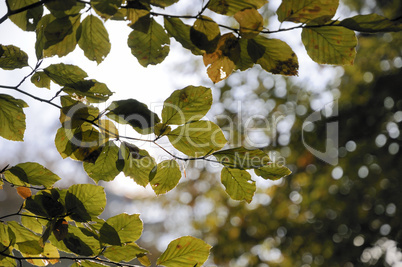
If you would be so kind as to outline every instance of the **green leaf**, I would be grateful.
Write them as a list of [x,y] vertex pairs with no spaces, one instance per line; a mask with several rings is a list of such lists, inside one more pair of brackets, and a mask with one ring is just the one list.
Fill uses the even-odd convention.
[[166,193],[174,188],[178,183],[181,177],[181,173],[180,168],[178,164],[175,160],[165,160],[157,165],[157,170],[156,174],[152,180],[149,181],[154,191],[157,195]]
[[[25,11],[9,16],[9,19],[24,31],[34,31],[38,22],[41,18],[43,13],[43,6],[41,5],[34,8],[31,8]],[[16,10],[27,6],[37,2],[36,0],[7,0],[8,4],[11,10]]]
[[263,28],[263,18],[261,14],[254,8],[248,8],[240,11],[235,14],[234,17],[236,20],[240,25],[240,33],[241,37],[249,39],[256,37],[260,32]]
[[402,31],[402,23],[396,20],[390,20],[380,15],[376,14],[369,14],[365,15],[357,15],[353,17],[345,19],[338,24],[355,31],[364,32],[376,33],[377,32],[397,32]]
[[227,142],[220,128],[215,124],[209,121],[199,121],[193,122],[178,127],[172,131],[167,135],[170,141],[175,148],[187,155],[193,157],[198,157],[207,155],[209,153],[213,152],[222,148]]
[[230,197],[235,200],[244,200],[249,203],[251,202],[256,189],[255,181],[251,180],[251,175],[247,171],[238,169],[223,167],[221,174],[221,181]]
[[274,163],[271,164],[258,169],[256,169],[254,170],[255,174],[265,179],[276,180],[277,180],[283,177],[287,176],[291,174],[291,172],[287,167],[283,166],[279,166]]
[[339,4],[339,0],[283,0],[277,12],[278,18],[280,22],[287,21],[306,23],[320,18],[322,23],[331,19],[335,14]]
[[164,25],[166,30],[170,36],[171,36],[185,48],[190,50],[194,55],[201,55],[203,54],[201,50],[196,47],[192,42],[190,38],[190,32],[191,26],[188,25],[183,23],[181,19],[178,18],[164,17]]
[[12,96],[4,94],[0,94],[0,136],[9,140],[16,141],[23,141],[24,134],[26,127],[25,119],[25,115],[22,109],[29,106],[22,100],[13,98]]
[[52,16],[47,19],[43,21],[44,24],[38,23],[38,27],[44,27],[43,31],[43,35],[40,36],[41,39],[36,41],[40,43],[37,46],[37,57],[40,52],[40,48],[43,48],[43,57],[51,57],[56,55],[59,57],[65,56],[74,50],[77,44],[77,30],[80,25],[80,14],[74,16],[68,16],[57,18]]
[[121,0],[107,0],[109,1],[101,0],[91,0],[91,5],[94,9],[96,13],[100,16],[105,19],[108,19],[117,13],[123,1]]
[[161,63],[165,58],[168,54],[170,50],[170,41],[169,37],[162,26],[155,21],[156,20],[151,19],[150,25],[147,33],[137,30],[132,31],[129,36],[128,41],[128,45],[131,49],[131,53],[135,56],[140,64],[145,67],[149,65],[155,65]]
[[309,56],[316,62],[322,64],[349,65],[353,65],[356,52],[355,48],[357,44],[357,40],[354,31],[341,27],[324,26],[320,27],[304,28],[302,32],[302,41],[306,49]]
[[40,254],[43,250],[43,249],[39,244],[39,238],[41,238],[20,224],[14,221],[8,221],[8,226],[13,233],[17,233],[15,236],[15,246],[20,252],[30,254]]
[[253,8],[258,9],[260,8],[268,2],[267,0],[211,0],[208,5],[207,8],[217,13],[224,15],[232,16],[233,15],[239,11],[248,8]]
[[[252,40],[249,40],[249,44],[254,41],[259,45],[265,48],[265,51],[261,58],[256,61],[263,69],[274,74],[289,75],[298,75],[298,60],[296,55],[293,51],[288,44],[278,39],[269,39],[262,36],[258,36]],[[257,55],[252,53],[251,58],[258,58],[259,54]],[[250,51],[249,47],[247,51]],[[257,53],[262,53],[262,51]]]
[[109,97],[113,94],[104,83],[99,82],[93,79],[89,80],[84,80],[76,82],[72,84],[66,85],[62,90],[67,93],[72,97],[75,97],[79,99],[85,98],[88,102],[93,103],[100,103],[104,102],[109,99]]
[[163,8],[167,7],[174,4],[175,3],[179,1],[180,0],[150,0],[150,4],[156,6]]
[[78,14],[80,10],[84,8],[85,6],[86,5],[75,0],[64,0],[62,1],[47,1],[45,4],[46,8],[51,12],[51,14],[59,18]]
[[217,45],[220,38],[220,32],[219,25],[214,21],[210,18],[206,16],[200,16],[194,23],[190,30],[190,38],[192,43],[199,49],[204,50],[208,53],[215,51]]
[[28,55],[18,47],[11,45],[3,46],[5,45],[0,45],[0,68],[4,69],[5,70],[12,70],[18,68],[22,68],[26,66],[28,66]]
[[242,169],[259,168],[265,165],[271,161],[269,157],[266,153],[259,149],[250,150],[243,147],[236,148],[218,151],[211,155],[215,156],[220,163],[228,167]]
[[41,234],[43,231],[43,226],[45,226],[41,223],[45,223],[48,221],[40,219],[34,216],[34,213],[28,212],[23,212],[23,214],[32,216],[34,217],[21,216],[21,224],[28,229],[34,232],[34,233]]
[[44,69],[45,74],[49,76],[52,80],[54,82],[62,86],[64,86],[77,83],[82,81],[82,80],[88,76],[87,73],[77,66],[68,64],[60,63],[58,64],[53,64]]
[[165,251],[158,259],[156,265],[162,265],[168,267],[198,266],[202,266],[205,261],[207,260],[211,246],[199,239],[189,236],[185,236],[174,240],[170,243]]
[[101,153],[95,162],[96,163],[92,163],[84,162],[84,168],[90,178],[91,177],[97,184],[100,180],[107,181],[111,181],[122,171],[118,169],[119,149],[114,143],[113,141],[109,141],[104,146]]
[[111,119],[122,124],[128,124],[132,126],[135,130],[141,133],[150,133],[153,126],[160,121],[159,117],[155,113],[148,109],[147,105],[144,104],[134,99],[127,99],[125,100],[113,101],[107,109],[110,112],[106,115]]
[[[71,265],[70,267],[104,267],[107,265],[102,264],[87,260],[80,260],[79,263],[76,262]],[[101,0],[103,1],[105,0]]]
[[129,243],[121,246],[111,246],[107,247],[103,253],[103,255],[107,258],[112,261],[119,262],[123,261],[128,262],[134,259],[134,258],[143,256],[143,255],[148,253],[148,251],[138,246],[137,244],[133,243]]
[[54,259],[49,259],[45,261],[41,259],[32,259],[26,260],[31,264],[37,266],[45,266],[49,264],[49,263],[54,264],[58,263],[59,261],[58,259],[60,256],[56,247],[49,243],[45,243],[44,246],[43,251],[39,254],[31,254],[21,253],[22,256],[26,258],[33,257],[43,257],[52,258]]
[[37,87],[50,89],[50,84],[51,80],[49,76],[45,73],[42,71],[37,71],[39,72],[35,72],[35,73],[31,78],[31,82],[37,86]]
[[[240,38],[238,42],[240,47],[240,54],[238,62],[236,64],[236,68],[241,70],[242,71],[252,67],[257,60],[263,56],[265,52],[265,48],[261,45],[257,44],[253,39],[250,39]],[[250,46],[250,42],[251,42],[254,47]],[[249,47],[252,49],[248,52]]]
[[30,162],[21,163],[11,168],[4,172],[6,180],[13,184],[17,186],[40,185],[42,185],[47,188],[52,187],[54,183],[60,179],[58,176],[38,163]]
[[133,243],[140,238],[143,228],[143,224],[139,217],[141,215],[137,214],[130,215],[128,214],[124,213],[112,217],[106,220],[106,224],[100,229],[101,239],[102,242],[102,236],[103,230],[105,225],[112,227],[115,231],[120,239],[121,243]]
[[90,60],[96,61],[99,65],[110,52],[111,46],[108,33],[102,21],[93,15],[88,15],[82,22],[78,30],[80,33],[80,38],[78,44],[83,51],[85,56]]
[[125,142],[121,146],[121,153],[124,158],[125,162],[123,170],[123,173],[127,176],[131,178],[138,184],[144,187],[149,183],[149,176],[152,169],[156,166],[156,162],[153,158],[149,156],[148,152],[145,150],[141,150],[135,146]]
[[65,201],[65,205],[68,213],[71,213],[70,217],[76,221],[83,222],[90,221],[92,216],[93,217],[100,215],[103,211],[105,207],[106,203],[106,196],[103,187],[90,184],[77,184],[72,186],[68,189]]
[[47,219],[52,219],[61,215],[65,213],[65,209],[63,205],[59,202],[60,196],[56,188],[51,190],[43,190],[39,193],[26,199],[24,205],[24,209],[35,214],[39,216],[49,218]]
[[176,125],[180,125],[186,123],[190,121],[196,121],[204,117],[211,107],[212,103],[212,96],[211,89],[201,86],[196,87],[194,86],[188,86],[182,89],[174,91],[169,97],[165,100],[162,112],[162,122],[166,124]]

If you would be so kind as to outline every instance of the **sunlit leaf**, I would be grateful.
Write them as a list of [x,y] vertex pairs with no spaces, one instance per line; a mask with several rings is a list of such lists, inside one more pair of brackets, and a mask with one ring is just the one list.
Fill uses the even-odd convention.
[[50,89],[50,84],[51,80],[49,76],[47,74],[42,71],[37,71],[31,78],[31,82],[37,86],[37,87]]
[[257,174],[256,175],[260,176],[265,179],[276,180],[277,180],[283,177],[287,176],[291,174],[291,172],[288,168],[284,166],[280,166],[274,163],[268,165],[258,169],[256,169],[253,171]]
[[209,153],[213,152],[222,148],[227,142],[220,128],[215,124],[209,121],[196,121],[178,127],[172,131],[167,135],[172,145],[177,149],[187,155],[193,157],[198,157],[207,155]]
[[91,5],[94,9],[98,15],[105,19],[109,19],[111,17],[116,14],[121,5],[123,1],[121,0],[107,0],[109,1],[101,0],[91,0]]
[[210,79],[215,83],[216,83],[224,79],[228,78],[235,68],[235,63],[239,60],[240,54],[240,47],[237,38],[231,33],[229,33],[224,35],[220,38],[215,51],[212,53],[205,53],[203,56],[204,65],[208,66],[207,73]]
[[159,123],[154,126],[154,132],[156,136],[160,137],[166,135],[171,131],[171,127],[170,126],[163,123]]
[[77,66],[68,64],[60,63],[58,64],[53,64],[44,69],[45,74],[51,78],[53,82],[63,86],[77,83],[81,81],[88,76],[87,73]]
[[61,179],[57,175],[52,172],[38,163],[30,162],[22,163],[10,168],[6,171],[4,173],[6,180],[15,185],[19,186],[38,185],[42,185],[45,187],[51,187],[56,182]]
[[70,217],[77,221],[83,222],[90,221],[92,217],[100,215],[103,211],[105,207],[106,203],[106,196],[103,188],[102,187],[90,184],[75,184],[68,189],[65,201],[66,208],[68,213],[71,213]]
[[181,177],[181,173],[180,168],[178,164],[175,160],[165,160],[157,165],[157,170],[156,174],[152,180],[149,181],[154,191],[157,195],[166,193],[174,188],[178,183]]
[[90,60],[96,61],[99,65],[109,53],[111,48],[111,46],[108,33],[102,21],[93,15],[88,15],[82,22],[78,29],[80,34],[80,38],[78,44],[83,51],[85,56]]
[[45,27],[43,32],[45,37],[43,56],[46,57],[51,57],[56,55],[60,57],[65,56],[74,50],[77,44],[77,30],[80,24],[80,14],[75,16],[69,16],[58,18],[51,18],[48,23]]
[[124,141],[121,146],[121,154],[125,161],[124,166],[123,173],[127,176],[131,178],[138,184],[144,187],[149,183],[149,175],[151,171],[156,165],[155,160],[150,156],[146,150],[142,150],[135,146]]
[[131,8],[126,9],[127,11],[127,18],[130,22],[128,25],[133,29],[139,31],[140,31],[145,34],[147,34],[153,20],[150,15],[150,5],[146,4],[139,1],[130,2],[132,1],[128,2]]
[[89,80],[84,80],[80,81],[70,84],[66,85],[62,90],[71,95],[69,96],[76,97],[77,99],[81,99],[85,98],[88,102],[93,103],[99,103],[104,102],[109,99],[109,97],[113,94],[104,83],[99,82],[93,79]]
[[238,168],[239,169],[243,169],[258,168],[266,164],[271,161],[268,155],[259,149],[250,150],[243,147],[236,148],[218,151],[212,154],[212,155],[216,157],[219,162],[228,167]]
[[258,35],[263,28],[263,18],[262,16],[256,9],[252,8],[248,8],[238,12],[233,16],[240,25],[240,35],[244,38],[250,39],[253,38]]
[[190,38],[190,32],[191,26],[183,23],[181,19],[177,18],[164,17],[164,25],[166,30],[170,36],[171,36],[185,48],[190,50],[194,55],[201,55],[203,54],[201,50],[196,47],[193,43]]
[[[251,40],[248,39],[240,38],[238,42],[240,47],[240,54],[238,62],[236,64],[236,68],[241,70],[243,71],[248,69],[249,68],[253,67],[253,66],[258,59],[262,57],[265,52],[265,48],[261,45],[257,46],[264,49],[254,50],[256,49],[250,49],[252,50],[248,51],[249,43],[252,42],[255,44],[257,44],[254,40],[250,39]],[[257,58],[251,58],[251,54],[252,55],[258,55]]]
[[13,98],[12,96],[4,94],[0,94],[0,136],[6,139],[14,141],[23,141],[24,134],[26,127],[25,119],[25,115],[22,109],[29,106],[22,100]]
[[15,236],[15,246],[20,252],[30,254],[40,254],[43,250],[43,249],[39,244],[39,239],[40,237],[35,234],[24,227],[20,224],[14,221],[11,221],[7,223],[12,232],[17,233]]
[[244,200],[249,203],[251,202],[256,189],[255,181],[251,180],[251,175],[247,171],[238,169],[223,167],[221,174],[221,181],[230,197],[235,200]]
[[103,254],[104,256],[110,260],[117,262],[123,261],[128,262],[139,256],[143,256],[143,255],[148,253],[148,251],[138,246],[137,244],[133,243],[129,243],[121,246],[110,246],[106,248]]
[[0,68],[4,69],[5,70],[12,70],[18,68],[22,68],[26,66],[28,66],[28,55],[18,47],[11,45],[3,46],[5,45],[0,45]]
[[132,31],[129,36],[128,41],[128,45],[131,49],[132,54],[136,57],[138,61],[142,66],[146,67],[149,65],[155,65],[161,63],[165,58],[168,54],[170,50],[170,40],[167,34],[162,26],[154,20],[152,19],[147,33],[142,32],[137,30]]
[[84,162],[84,168],[90,178],[91,177],[97,184],[100,180],[107,181],[111,181],[119,174],[121,170],[118,165],[119,153],[119,148],[115,145],[113,141],[108,141],[104,146],[99,156],[94,163]]
[[99,129],[102,134],[106,140],[110,139],[114,139],[119,137],[119,135],[118,130],[113,122],[109,120],[105,119],[101,119],[97,121],[97,125],[99,126]]
[[67,129],[72,129],[80,127],[84,124],[86,125],[90,124],[89,122],[93,121],[98,117],[99,113],[98,109],[92,106],[84,104],[81,102],[75,101],[67,96],[61,96],[62,109],[60,111],[60,115],[59,119],[63,127]]
[[355,48],[357,44],[357,40],[354,31],[341,27],[323,26],[325,27],[318,27],[304,28],[302,32],[302,40],[309,56],[316,62],[322,64],[349,65],[353,64],[356,52]]
[[[143,224],[139,217],[139,214],[135,214],[131,215],[124,213],[112,217],[106,220],[106,225],[111,226],[115,231],[119,238],[122,243],[132,243],[139,239],[142,233],[143,228]],[[102,234],[103,226],[99,232]]]
[[165,100],[162,112],[162,122],[166,124],[180,125],[190,121],[195,121],[200,119],[205,116],[211,107],[212,103],[212,96],[211,89],[201,86],[188,86],[182,89],[174,91],[169,97]]
[[47,224],[47,220],[45,220],[38,218],[34,216],[34,213],[24,211],[24,214],[32,216],[32,217],[25,216],[21,216],[21,224],[28,229],[34,232],[34,233],[41,234],[43,231],[43,224]]
[[239,11],[248,8],[253,8],[258,9],[260,8],[268,2],[267,0],[210,0],[207,8],[217,13],[230,16],[233,15]]
[[280,22],[287,21],[306,23],[319,18],[322,18],[322,22],[328,21],[334,16],[339,4],[339,0],[283,0],[277,12],[278,18]]
[[167,248],[163,253],[158,259],[156,264],[168,267],[198,266],[202,266],[205,261],[207,260],[211,246],[199,239],[189,236],[185,236],[174,240],[170,242]]
[[196,20],[193,25],[190,29],[190,38],[192,43],[199,49],[204,50],[208,53],[212,53],[216,49],[220,36],[220,32],[219,25],[214,21],[210,18],[206,16],[202,16]]
[[110,119],[122,124],[128,124],[141,133],[150,133],[150,128],[160,121],[159,117],[155,113],[148,109],[147,105],[138,101],[134,99],[127,99],[125,100],[113,101],[108,108],[109,112],[107,115]]
[[22,253],[22,256],[27,258],[32,257],[42,257],[53,258],[51,259],[46,259],[48,260],[40,259],[27,259],[27,263],[28,262],[33,265],[38,266],[47,266],[50,262],[51,264],[55,264],[60,261],[56,258],[59,258],[60,256],[58,251],[56,247],[49,243],[45,243],[44,246],[42,253],[38,254],[30,254]]
[[32,195],[32,191],[28,187],[20,186],[21,187],[17,187],[17,190],[16,188],[18,195],[19,195],[24,199],[25,199],[31,196]]
[[[249,40],[249,43],[255,41],[259,45],[265,48],[263,55],[256,61],[263,69],[270,72],[274,74],[289,75],[298,75],[298,62],[296,54],[293,51],[288,44],[278,39],[269,39],[262,36],[258,36],[252,40]],[[255,54],[253,57],[258,58]]]
[[[14,23],[20,28],[25,31],[34,31],[38,22],[41,18],[43,13],[43,6],[41,5],[34,8],[31,8],[25,11],[9,16],[9,19]],[[37,2],[36,0],[7,0],[8,4],[11,10],[17,10],[17,9],[25,7]]]
[[369,14],[365,15],[357,15],[353,17],[345,19],[339,22],[339,24],[349,29],[361,32],[368,32],[372,33],[379,32],[395,32],[402,31],[402,24],[400,21],[387,19],[387,18],[377,14]]

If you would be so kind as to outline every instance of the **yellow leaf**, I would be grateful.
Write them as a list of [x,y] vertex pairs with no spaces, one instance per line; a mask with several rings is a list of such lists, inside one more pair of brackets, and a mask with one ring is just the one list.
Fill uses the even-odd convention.
[[250,8],[239,11],[233,16],[240,25],[240,35],[244,38],[250,39],[253,38],[259,34],[259,33],[263,28],[263,18],[259,12],[255,9],[253,8]]
[[32,194],[31,190],[29,188],[25,187],[17,187],[17,189],[16,189],[18,194],[24,199],[25,199],[31,196]]

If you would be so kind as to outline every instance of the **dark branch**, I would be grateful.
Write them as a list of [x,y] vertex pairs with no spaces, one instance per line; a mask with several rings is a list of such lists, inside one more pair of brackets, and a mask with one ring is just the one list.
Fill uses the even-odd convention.
[[15,10],[11,10],[7,0],[6,1],[8,12],[1,18],[0,19],[0,24],[4,22],[9,16],[17,14],[40,6],[48,2],[55,1],[53,0],[42,0],[38,2],[31,4]]

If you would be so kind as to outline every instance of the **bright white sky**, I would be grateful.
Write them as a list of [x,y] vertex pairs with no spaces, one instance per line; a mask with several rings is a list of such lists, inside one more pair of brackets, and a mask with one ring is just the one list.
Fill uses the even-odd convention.
[[[197,73],[183,75],[173,71],[190,60],[202,65],[202,57],[188,56],[190,54],[171,38],[171,51],[165,61],[158,65],[144,68],[139,64],[127,45],[127,38],[131,30],[123,21],[108,21],[106,24],[111,42],[111,52],[99,66],[86,58],[78,45],[74,52],[63,58],[54,57],[45,59],[42,65],[43,68],[53,63],[63,63],[77,65],[87,72],[88,76],[106,84],[115,93],[107,104],[101,104],[100,109],[106,108],[111,101],[120,99],[133,98],[146,104],[160,114],[163,101],[171,94],[173,90],[180,89],[188,85],[202,85],[213,88],[213,84],[208,79],[205,70]],[[30,107],[24,111],[27,115],[27,129],[25,135],[25,142],[13,142],[0,139],[1,161],[12,165],[20,163],[21,159],[13,155],[13,151],[24,151],[23,161],[36,161],[46,166],[49,161],[61,161],[60,170],[51,169],[62,177],[82,177],[74,175],[75,168],[65,168],[70,162],[66,160],[62,161],[54,146],[55,127],[59,127],[58,123],[59,111],[55,108],[10,90],[0,89],[0,93],[6,93],[11,94],[26,101]],[[271,38],[279,38],[284,40],[291,46],[298,56],[300,65],[299,77],[295,78],[301,82],[309,80],[309,90],[318,91],[334,74],[333,68],[324,68],[319,66],[310,59],[301,45],[300,31],[293,31],[286,34],[280,34],[272,35]],[[35,66],[36,60],[34,50],[35,34],[24,32],[7,19],[0,27],[0,44],[5,45],[12,44],[19,47],[29,55],[29,66]],[[28,67],[21,70],[6,71],[0,69],[0,85],[15,85],[26,75],[31,71]],[[57,90],[55,88],[50,91],[35,87],[28,79],[20,88],[46,99],[51,98]],[[119,177],[118,181],[109,184],[119,191],[132,192],[133,188],[137,188],[129,178]],[[269,29],[277,29],[280,23],[273,21],[269,24]],[[273,0],[269,3],[275,10],[281,2],[277,0]],[[0,3],[0,16],[6,13],[5,3]],[[187,2],[192,5],[193,1],[183,0],[179,3]],[[282,27],[294,26],[294,24],[283,24]],[[86,182],[77,179],[72,182]],[[37,157],[39,151],[43,158]],[[328,103],[331,98],[323,100]],[[215,96],[217,91],[213,89]],[[7,159],[3,158],[7,153]],[[163,11],[167,13],[174,11]]]

